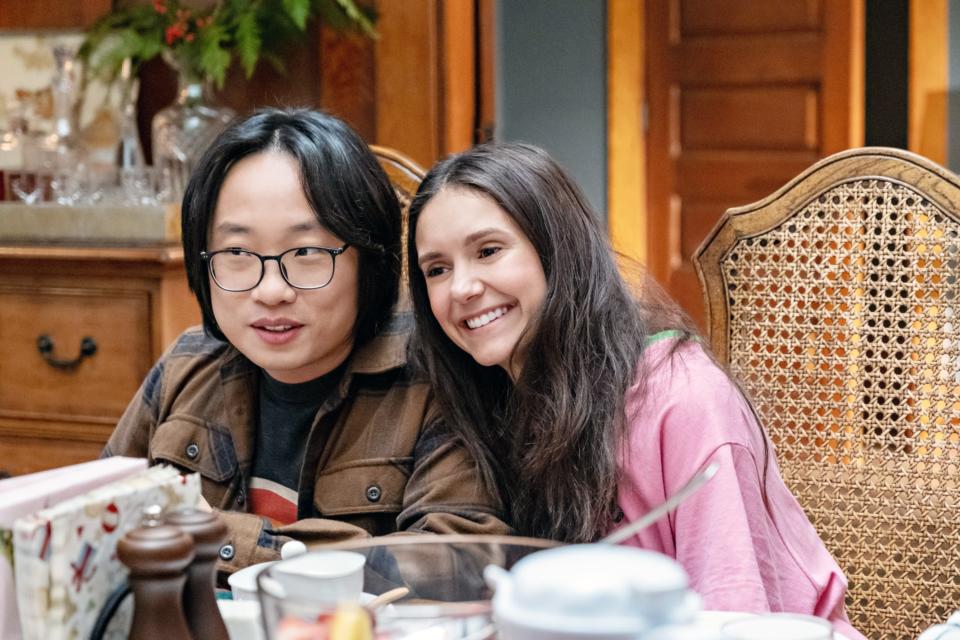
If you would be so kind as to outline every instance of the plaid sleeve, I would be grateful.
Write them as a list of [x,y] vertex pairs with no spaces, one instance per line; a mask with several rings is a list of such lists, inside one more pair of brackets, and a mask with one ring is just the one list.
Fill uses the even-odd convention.
[[101,453],[101,457],[120,455],[132,457],[148,457],[150,436],[159,422],[159,407],[164,367],[164,361],[160,360],[150,371],[125,411]]
[[398,529],[439,533],[478,534],[510,534],[513,530],[503,521],[501,501],[491,490],[484,486],[475,460],[431,407],[415,448],[413,468],[404,496],[404,507],[398,518]]

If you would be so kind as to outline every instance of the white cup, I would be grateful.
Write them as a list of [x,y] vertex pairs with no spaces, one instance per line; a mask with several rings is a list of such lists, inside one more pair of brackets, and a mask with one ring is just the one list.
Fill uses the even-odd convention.
[[260,572],[277,562],[274,561],[251,565],[235,572],[228,577],[227,581],[232,593],[234,600],[257,601],[257,577]]
[[833,628],[830,622],[822,618],[806,615],[787,613],[773,613],[738,619],[724,624],[721,630],[723,638],[730,640],[768,640],[772,638],[779,640],[831,640],[833,636]]
[[365,556],[355,552],[335,550],[317,550],[277,563],[269,574],[282,586],[286,593],[297,598],[318,602],[339,602],[344,601],[355,602],[359,600],[363,588]]
[[261,622],[259,602],[248,600],[217,600],[219,611],[227,629],[230,640],[265,640]]

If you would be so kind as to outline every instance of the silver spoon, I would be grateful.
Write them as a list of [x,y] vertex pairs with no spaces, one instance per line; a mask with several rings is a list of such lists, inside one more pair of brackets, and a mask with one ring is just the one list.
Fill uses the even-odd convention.
[[386,605],[406,596],[410,593],[410,589],[402,586],[387,591],[377,596],[367,603],[365,606],[369,611],[374,611]]
[[696,473],[675,493],[662,503],[639,518],[617,529],[597,542],[603,544],[618,544],[628,539],[641,530],[647,527],[672,511],[713,477],[719,468],[719,463],[712,462]]

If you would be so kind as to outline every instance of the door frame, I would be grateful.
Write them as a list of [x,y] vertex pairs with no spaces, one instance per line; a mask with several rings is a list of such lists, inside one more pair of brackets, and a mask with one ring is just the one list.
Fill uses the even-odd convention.
[[[647,101],[647,65],[657,63],[656,51],[647,51],[646,23],[649,10],[648,0],[607,0],[607,101],[608,225],[611,242],[615,250],[627,257],[645,264],[652,275],[662,281],[668,274],[675,243],[654,239],[657,230],[669,229],[670,210],[650,212],[649,199],[662,180],[657,167],[648,166],[649,128],[646,123]],[[864,0],[824,0],[823,8],[828,42],[824,55],[828,59],[849,56],[850,64],[844,67],[827,65],[821,115],[824,128],[822,154],[827,155],[863,143],[863,115]],[[841,119],[824,117],[830,112],[848,112],[850,117]],[[922,0],[912,0],[911,12],[923,5]]]

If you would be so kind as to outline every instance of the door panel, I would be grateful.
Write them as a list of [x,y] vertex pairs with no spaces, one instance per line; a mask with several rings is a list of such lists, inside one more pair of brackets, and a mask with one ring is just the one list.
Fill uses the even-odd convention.
[[819,34],[810,32],[799,33],[751,34],[726,37],[696,38],[678,52],[680,83],[701,84],[707,80],[714,84],[750,84],[778,82],[818,82],[820,78],[820,65]]
[[741,88],[737,87],[700,89],[692,87],[681,92],[681,113],[670,116],[680,118],[681,143],[683,151],[752,149],[803,150],[817,148],[817,90],[812,87]]
[[741,205],[757,200],[756,194],[770,194],[785,183],[783,177],[796,175],[813,163],[817,158],[816,154],[808,151],[790,153],[749,151],[741,152],[686,152],[676,163],[677,189],[688,198],[703,201],[729,201]]
[[774,2],[765,2],[754,0],[685,0],[678,19],[673,24],[680,23],[685,34],[690,35],[701,35],[719,33],[780,32],[795,30],[815,30],[819,27],[822,11],[820,0],[778,0]]
[[646,5],[646,48],[649,127],[647,132],[648,264],[650,271],[699,323],[703,319],[700,286],[690,261],[692,253],[726,209],[765,198],[819,158],[862,141],[862,122],[853,111],[862,109],[862,97],[856,100],[856,86],[862,86],[861,54],[862,44],[862,0],[791,0],[773,3],[762,0],[647,0]]

